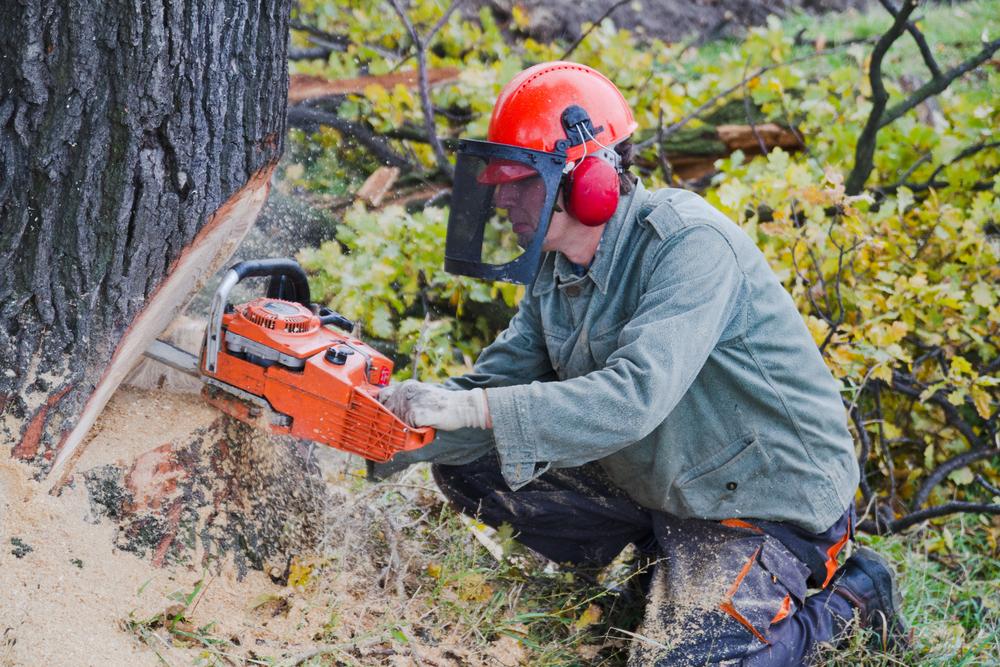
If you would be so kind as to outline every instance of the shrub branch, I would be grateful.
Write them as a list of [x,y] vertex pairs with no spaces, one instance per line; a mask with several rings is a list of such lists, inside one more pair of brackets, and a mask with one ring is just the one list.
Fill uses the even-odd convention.
[[[895,8],[889,0],[879,0],[894,19],[892,26],[878,41],[872,53],[869,68],[869,78],[872,91],[872,108],[855,148],[855,163],[845,183],[847,195],[859,195],[873,168],[878,131],[890,124],[929,98],[942,92],[955,80],[988,60],[1000,47],[1000,39],[984,43],[979,53],[943,73],[934,58],[924,36],[915,25],[908,20],[917,5],[917,0],[905,0],[901,8]],[[930,80],[904,100],[887,109],[889,98],[883,79],[882,65],[889,48],[904,32],[908,32],[915,40],[931,76]],[[934,187],[933,178],[923,185],[927,187]]]
[[424,121],[425,131],[434,153],[439,169],[451,179],[454,177],[454,170],[444,151],[442,144],[436,132],[434,108],[430,98],[427,70],[427,48],[436,34],[447,22],[455,10],[457,10],[464,0],[454,0],[442,16],[426,35],[421,36],[407,14],[400,5],[399,0],[390,0],[391,5],[406,27],[416,51],[418,65],[419,89]]
[[885,88],[882,76],[882,63],[890,47],[905,31],[908,19],[917,6],[916,0],[906,0],[901,8],[895,15],[895,19],[889,30],[880,37],[873,50],[869,67],[869,76],[872,93],[872,110],[857,142],[855,153],[855,165],[845,182],[847,195],[855,195],[859,194],[872,169],[877,133],[881,126],[880,121],[888,101],[888,93]]

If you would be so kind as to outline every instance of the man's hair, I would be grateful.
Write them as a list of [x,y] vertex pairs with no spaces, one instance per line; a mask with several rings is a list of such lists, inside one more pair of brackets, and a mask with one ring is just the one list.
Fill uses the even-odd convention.
[[614,145],[614,149],[620,159],[620,167],[621,171],[619,175],[620,186],[619,189],[621,195],[629,194],[634,189],[637,178],[629,172],[629,168],[633,165],[636,149],[630,138],[628,138]]

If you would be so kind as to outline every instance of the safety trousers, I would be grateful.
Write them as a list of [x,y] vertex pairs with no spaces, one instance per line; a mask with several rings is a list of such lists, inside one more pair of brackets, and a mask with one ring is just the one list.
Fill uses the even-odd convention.
[[[832,642],[854,615],[848,602],[825,587],[836,570],[837,556],[850,537],[854,510],[848,510],[835,525],[820,534],[809,533],[788,524],[778,524],[783,531],[763,531],[752,519],[715,521],[684,519],[640,506],[610,482],[597,463],[574,468],[553,469],[513,493],[502,478],[495,452],[463,466],[433,465],[434,480],[457,509],[492,526],[511,525],[519,541],[553,561],[595,571],[607,566],[630,542],[653,563],[648,589],[645,616],[630,653],[629,667],[650,666],[757,665],[806,665],[819,643]],[[826,564],[826,574],[813,571],[800,558],[772,533],[792,536],[786,540],[801,557],[803,548],[813,548]],[[809,581],[824,588],[808,596]]]

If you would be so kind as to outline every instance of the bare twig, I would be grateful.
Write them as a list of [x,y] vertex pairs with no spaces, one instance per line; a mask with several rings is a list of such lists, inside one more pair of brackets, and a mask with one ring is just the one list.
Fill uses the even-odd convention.
[[746,73],[750,64],[750,58],[748,58],[745,64],[743,73],[744,83],[742,91],[743,105],[747,121],[763,155],[768,154],[768,149],[766,144],[759,133],[753,119],[751,98],[748,87],[746,77]]
[[881,399],[881,395],[882,385],[877,383],[873,386],[873,391],[875,402],[875,406],[877,413],[877,424],[879,432],[879,444],[886,467],[890,485],[889,494],[889,504],[895,504],[897,497],[897,489],[894,465],[892,454],[886,441],[883,424],[884,420]]
[[[975,450],[985,447],[980,437],[975,433],[970,424],[963,419],[955,406],[948,401],[945,390],[939,390],[927,399],[934,404],[941,408],[944,413],[946,422],[960,432]],[[918,398],[926,387],[923,383],[919,382],[913,376],[894,369],[891,388],[905,395]]]
[[620,0],[605,11],[603,15],[595,21],[591,23],[590,27],[578,37],[564,53],[560,56],[559,60],[565,60],[573,53],[592,31],[602,23],[604,19],[610,15],[621,6],[626,4],[631,0]]
[[453,0],[449,7],[426,35],[421,36],[398,0],[390,0],[391,5],[404,24],[416,49],[419,77],[419,87],[421,103],[424,119],[425,131],[432,147],[439,169],[451,179],[454,177],[454,170],[446,155],[436,131],[434,109],[430,97],[427,73],[427,59],[426,54],[427,48],[438,31],[445,25],[452,14],[465,0]]
[[[987,504],[959,501],[954,501],[908,514],[891,522],[886,526],[887,532],[894,533],[898,532],[929,519],[960,513],[975,513],[1000,514],[1000,504]],[[864,526],[859,526],[860,530],[865,530]]]
[[[1000,39],[985,43],[979,53],[943,73],[934,59],[923,35],[908,19],[916,7],[917,0],[906,0],[898,11],[889,0],[879,0],[894,18],[892,26],[879,40],[872,53],[869,69],[869,77],[872,90],[872,109],[856,145],[854,166],[845,183],[846,193],[851,196],[860,193],[874,166],[873,158],[877,145],[877,132],[890,124],[929,98],[942,92],[956,79],[987,61],[1000,47]],[[889,48],[905,30],[911,33],[931,74],[930,80],[901,102],[887,109],[889,97],[884,85],[882,74],[882,63]],[[923,186],[934,187],[933,177]]]
[[657,139],[657,157],[666,182],[671,187],[674,183],[674,174],[672,165],[667,157],[664,149],[663,134],[663,110],[661,106],[658,116]]
[[976,482],[986,490],[990,493],[995,496],[1000,496],[1000,488],[988,482],[981,474],[976,474]]
[[872,91],[872,109],[855,147],[855,164],[845,183],[845,187],[847,195],[857,195],[862,189],[872,169],[878,131],[889,97],[882,78],[882,63],[890,47],[905,31],[908,18],[917,7],[917,0],[905,0],[901,9],[896,13],[894,22],[888,31],[881,36],[875,46],[869,63],[869,78]]
[[865,428],[858,409],[855,407],[849,410],[849,414],[857,432],[861,445],[861,450],[858,457],[858,462],[860,470],[860,487],[865,504],[877,501],[869,484],[866,469],[867,461],[871,451],[871,443],[870,438]]
[[914,497],[912,506],[917,509],[926,503],[934,487],[943,481],[952,472],[983,459],[1000,456],[1000,448],[989,447],[971,450],[958,455],[938,465],[922,483]]

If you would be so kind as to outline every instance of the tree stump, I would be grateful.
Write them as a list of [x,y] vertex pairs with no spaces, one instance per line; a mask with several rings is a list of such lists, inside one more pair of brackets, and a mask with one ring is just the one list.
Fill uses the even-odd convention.
[[123,459],[76,471],[73,483],[85,484],[94,519],[112,521],[116,526],[115,547],[151,561],[156,566],[183,564],[215,570],[232,563],[241,579],[250,568],[264,571],[278,583],[286,581],[292,556],[314,551],[323,535],[324,518],[330,499],[310,445],[296,439],[273,437],[263,430],[220,414],[214,421],[135,456],[129,451]]
[[0,7],[0,277],[0,438],[17,458],[32,463],[42,474],[55,464],[69,469],[87,432],[117,386],[151,340],[162,331],[202,283],[226,262],[255,218],[267,194],[271,172],[282,150],[288,80],[286,59],[290,0],[249,4],[235,0],[172,2],[121,0],[99,3],[22,0]]

